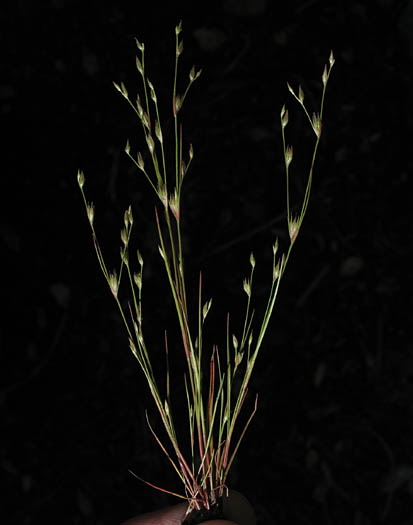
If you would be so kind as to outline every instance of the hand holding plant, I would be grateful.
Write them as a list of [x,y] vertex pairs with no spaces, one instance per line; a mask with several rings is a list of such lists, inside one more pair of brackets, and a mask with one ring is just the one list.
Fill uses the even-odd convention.
[[[325,91],[334,61],[332,53],[322,75],[322,93],[319,111],[311,116],[304,105],[304,94],[300,85],[297,92],[288,84],[288,89],[303,109],[315,136],[315,140],[304,197],[297,213],[292,212],[289,186],[290,168],[293,158],[293,148],[286,144],[285,131],[289,118],[288,110],[283,105],[280,115],[286,179],[286,202],[289,245],[285,253],[279,255],[278,239],[273,245],[272,272],[267,303],[263,317],[254,332],[254,312],[252,308],[253,282],[256,263],[254,255],[250,254],[250,273],[243,283],[246,300],[244,322],[236,335],[231,329],[229,313],[226,320],[225,348],[223,354],[216,345],[207,357],[209,374],[204,374],[205,351],[203,334],[212,299],[204,300],[201,272],[196,288],[197,312],[189,311],[181,231],[182,223],[181,200],[183,184],[194,156],[193,146],[185,147],[180,120],[181,112],[189,90],[202,72],[191,68],[188,83],[182,95],[177,92],[178,64],[183,48],[180,22],[175,31],[175,63],[172,94],[172,108],[174,147],[173,159],[167,158],[160,112],[155,87],[145,74],[145,45],[136,40],[139,55],[136,59],[136,66],[142,81],[142,95],[133,100],[122,82],[114,85],[135,112],[147,146],[150,166],[145,165],[141,152],[133,154],[128,140],[124,151],[147,180],[160,206],[155,208],[155,219],[158,235],[158,248],[165,270],[179,323],[181,343],[187,366],[187,372],[184,377],[188,418],[189,452],[182,450],[181,439],[176,430],[170,388],[170,374],[168,356],[168,337],[165,332],[164,340],[167,363],[165,392],[161,392],[153,370],[149,347],[145,339],[142,319],[143,257],[139,251],[133,252],[130,246],[134,221],[131,205],[124,213],[124,226],[121,231],[120,265],[118,270],[109,270],[106,265],[94,226],[95,207],[86,200],[84,189],[85,178],[82,171],[78,171],[78,182],[84,201],[99,264],[121,314],[129,340],[129,345],[143,372],[156,405],[171,446],[171,452],[151,426],[148,415],[146,423],[183,484],[183,494],[178,494],[144,481],[153,487],[188,501],[185,524],[198,523],[205,519],[218,519],[222,517],[221,500],[228,490],[226,484],[229,471],[242,439],[257,409],[257,398],[242,430],[237,435],[235,427],[246,397],[249,381],[273,311],[280,284],[307,210],[313,178],[314,165],[322,130]],[[119,297],[122,278],[129,283],[130,295],[126,308]],[[241,378],[240,386],[235,389],[234,377],[239,374]],[[169,174],[169,165],[173,165],[173,175]]]
[[[228,499],[224,499],[224,512],[225,520],[215,520],[201,523],[200,525],[208,524],[209,525],[255,525],[256,521],[252,508],[246,499],[240,493],[231,490],[231,494]],[[181,523],[185,515],[187,506],[184,504],[180,504],[165,509],[138,516],[121,524],[124,525],[177,525]]]

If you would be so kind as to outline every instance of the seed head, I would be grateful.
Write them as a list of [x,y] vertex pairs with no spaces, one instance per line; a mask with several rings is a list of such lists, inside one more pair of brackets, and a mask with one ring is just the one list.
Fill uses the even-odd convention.
[[193,149],[192,142],[189,147],[189,159],[192,160],[193,156]]
[[235,368],[236,368],[241,364],[243,357],[244,353],[243,351],[238,353],[237,352],[235,359]]
[[150,133],[149,132],[146,136],[146,139],[149,151],[150,151],[151,155],[153,155],[154,151],[154,147],[155,147],[153,139]]
[[177,192],[176,188],[175,187],[174,193],[170,196],[169,201],[169,206],[177,222],[179,222],[180,216],[179,204]]
[[160,125],[158,121],[156,121],[155,124],[155,132],[156,136],[161,144],[162,144],[163,140],[162,131]]
[[124,248],[121,247],[120,250],[120,254],[122,262],[127,266],[128,266],[129,262],[128,257],[126,251],[126,247]]
[[167,191],[164,185],[158,188],[158,196],[166,209],[168,206],[168,198]]
[[122,94],[123,94],[122,91],[121,87],[114,81],[113,80],[113,84],[116,89]]
[[143,109],[141,103],[140,97],[138,93],[137,97],[136,104],[138,112],[139,118],[143,119],[142,118],[143,114]]
[[251,252],[250,255],[250,263],[252,268],[254,269],[255,267],[255,260],[253,252]]
[[180,20],[178,24],[175,28],[175,31],[176,35],[179,35],[182,30],[182,20]]
[[278,250],[278,238],[277,238],[273,246],[273,255],[275,256]]
[[293,244],[298,234],[298,233],[300,226],[300,217],[298,216],[294,218],[290,217],[288,221],[288,227],[291,244]]
[[158,246],[158,250],[163,260],[165,260],[165,255],[163,250],[161,246],[159,244]]
[[151,127],[150,123],[149,118],[147,113],[143,111],[142,118],[142,122],[146,128],[147,128],[149,132]]
[[133,216],[131,206],[130,204],[128,208],[125,212],[125,218],[124,216],[125,226],[126,224],[126,219],[131,226],[133,223]]
[[332,49],[330,52],[329,61],[330,68],[333,67],[333,66],[335,62],[335,60]]
[[322,124],[321,119],[319,114],[313,113],[312,122],[312,126],[315,133],[318,138],[322,137],[321,136]]
[[142,52],[144,51],[144,43],[139,42],[139,41],[135,36],[135,41],[138,49]]
[[178,95],[176,95],[174,99],[174,104],[175,114],[177,114],[178,113],[180,109],[182,104],[181,97]]
[[142,288],[142,275],[139,273],[134,273],[133,275],[134,281],[139,290],[143,289]]
[[143,76],[144,73],[143,68],[141,61],[137,55],[136,58],[136,65],[137,69],[142,76]]
[[273,282],[274,282],[278,279],[279,275],[279,260],[276,265],[273,268]]
[[325,64],[322,76],[322,81],[324,86],[326,86],[328,78],[327,66]]
[[248,344],[248,348],[250,348],[252,343],[253,337],[252,331],[249,336]]
[[122,242],[124,245],[126,247],[128,243],[128,237],[126,229],[122,229],[121,232],[121,238]]
[[288,122],[288,110],[283,105],[281,112],[281,120],[282,128],[284,129],[286,126]]
[[132,339],[130,337],[129,340],[129,346],[132,352],[137,359],[138,359],[138,355],[136,347]]
[[142,315],[141,310],[138,305],[136,313],[137,319],[138,322],[141,327],[142,323]]
[[82,189],[85,181],[85,177],[83,171],[79,170],[78,169],[77,178],[78,184],[81,189]]
[[116,270],[112,273],[109,273],[108,278],[109,285],[113,295],[114,295],[115,298],[117,298],[118,292],[118,287],[119,285]]
[[243,288],[245,292],[250,299],[251,296],[251,288],[250,283],[248,279],[244,279],[243,284]]
[[287,146],[285,152],[285,162],[287,170],[289,166],[290,165],[293,158],[293,147],[291,146]]
[[143,171],[144,171],[144,162],[142,156],[140,152],[138,152],[137,157],[137,164],[139,168]]
[[235,350],[236,352],[238,348],[238,341],[234,333],[232,336],[232,338],[233,346]]
[[128,99],[128,92],[124,83],[122,82],[121,81],[120,88],[121,88],[120,90],[123,96],[127,99]]
[[88,203],[87,206],[87,215],[91,226],[93,226],[94,216],[94,211],[95,211],[93,203]]
[[304,98],[304,93],[301,87],[301,85],[299,85],[299,89],[298,96],[300,103],[303,104]]
[[125,151],[128,156],[130,153],[130,145],[129,140],[128,138],[125,146]]
[[296,97],[295,93],[290,84],[287,81],[287,85],[288,89],[293,96]]
[[183,51],[183,41],[181,40],[178,45],[176,51],[176,56],[179,57],[179,56]]
[[212,298],[204,304],[202,314],[203,318],[203,322],[204,322],[207,315],[211,307],[212,303]]
[[137,250],[137,257],[139,264],[141,267],[142,269],[143,265],[143,259],[139,250]]
[[187,168],[186,164],[184,160],[182,160],[181,165],[181,178],[183,179],[184,175],[185,176],[187,169]]
[[150,81],[151,80],[147,79],[147,83],[150,89],[150,94],[151,98],[156,105],[157,99],[153,85]]
[[189,74],[190,81],[191,83],[195,81],[200,75],[202,71],[202,69],[201,69],[196,72],[195,67],[196,66],[192,66],[192,67]]

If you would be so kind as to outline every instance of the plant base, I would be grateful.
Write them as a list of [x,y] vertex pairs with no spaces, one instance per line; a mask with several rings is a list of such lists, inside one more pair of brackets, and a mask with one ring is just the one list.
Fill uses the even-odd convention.
[[220,519],[224,519],[223,509],[222,498],[219,498],[215,504],[210,506],[210,509],[202,508],[199,510],[194,509],[187,515],[185,519],[182,523],[182,525],[197,525],[209,520]]

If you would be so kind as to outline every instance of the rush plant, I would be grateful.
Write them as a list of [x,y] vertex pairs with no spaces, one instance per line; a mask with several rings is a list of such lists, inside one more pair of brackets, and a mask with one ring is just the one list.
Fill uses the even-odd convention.
[[[167,159],[163,130],[155,87],[145,74],[145,45],[136,39],[137,50],[136,66],[142,82],[142,94],[132,99],[123,83],[114,85],[135,113],[146,143],[149,156],[149,166],[145,164],[141,152],[132,153],[130,143],[126,143],[125,152],[151,186],[159,205],[155,209],[155,219],[158,235],[158,246],[172,295],[180,329],[180,337],[187,368],[184,380],[188,416],[189,450],[183,450],[174,420],[169,366],[166,370],[166,392],[161,391],[153,370],[150,347],[145,338],[142,320],[142,295],[144,262],[141,253],[130,248],[134,220],[131,206],[125,211],[121,239],[119,269],[112,270],[107,267],[98,240],[94,224],[95,206],[87,201],[84,190],[85,178],[82,171],[78,172],[77,178],[86,209],[98,262],[119,310],[128,336],[130,349],[140,365],[161,418],[169,443],[169,447],[154,431],[147,416],[147,423],[155,439],[175,470],[183,485],[182,495],[175,493],[146,481],[151,486],[189,501],[187,514],[204,509],[208,510],[217,506],[225,491],[228,474],[243,437],[257,409],[257,398],[243,428],[236,430],[236,424],[245,400],[250,379],[270,321],[281,282],[307,210],[313,178],[313,170],[322,131],[325,92],[334,61],[332,52],[322,74],[322,89],[320,106],[317,113],[309,113],[304,103],[304,94],[300,85],[296,91],[287,83],[289,91],[302,108],[314,133],[314,145],[310,162],[305,192],[297,213],[293,213],[290,201],[290,171],[294,149],[286,143],[285,130],[290,116],[285,106],[281,107],[280,118],[286,185],[286,209],[289,244],[285,252],[280,254],[277,239],[272,246],[273,258],[267,303],[262,319],[257,323],[251,303],[256,262],[253,253],[249,255],[250,272],[243,282],[246,304],[243,324],[235,335],[230,328],[229,313],[226,322],[226,342],[223,351],[216,346],[205,356],[203,332],[213,299],[204,300],[201,273],[195,290],[188,291],[197,295],[197,308],[195,312],[189,311],[181,228],[182,224],[181,201],[184,180],[187,175],[194,155],[192,144],[184,156],[184,144],[180,122],[181,112],[189,90],[202,72],[192,66],[185,91],[181,95],[177,91],[178,65],[183,48],[180,22],[175,31],[175,62],[172,93],[172,110],[174,143],[173,159]],[[127,305],[119,298],[122,280],[128,282],[129,292]],[[168,357],[168,338],[165,332],[165,350]],[[205,359],[210,373],[203,373]],[[173,167],[172,173],[167,172],[170,160]],[[234,377],[238,374],[242,381],[234,382]]]

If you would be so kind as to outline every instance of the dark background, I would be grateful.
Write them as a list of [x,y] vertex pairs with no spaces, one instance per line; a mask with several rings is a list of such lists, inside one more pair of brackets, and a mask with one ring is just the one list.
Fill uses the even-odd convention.
[[291,123],[287,128],[288,142],[294,144],[292,195],[297,205],[303,189],[313,135],[284,83],[302,84],[310,112],[318,109],[322,68],[333,48],[336,60],[327,94],[324,127],[309,211],[282,284],[277,307],[251,382],[248,412],[258,391],[260,407],[241,447],[229,484],[249,497],[261,524],[330,525],[407,524],[413,523],[413,351],[411,343],[411,116],[413,7],[410,1],[290,1],[130,2],[51,1],[2,3],[0,108],[2,128],[2,217],[0,230],[2,256],[1,391],[1,522],[9,524],[116,524],[133,515],[176,502],[133,479],[128,470],[172,490],[180,490],[178,479],[154,442],[143,419],[147,407],[155,427],[162,431],[142,374],[130,352],[120,319],[97,264],[76,177],[78,167],[85,171],[87,197],[96,204],[96,226],[110,266],[117,264],[124,209],[132,202],[136,224],[135,239],[144,257],[145,333],[161,375],[163,371],[163,328],[171,329],[172,370],[178,428],[186,425],[180,365],[183,350],[172,342],[175,326],[166,282],[158,256],[151,189],[122,152],[128,136],[134,149],[145,149],[133,113],[113,87],[111,80],[124,81],[132,94],[141,86],[135,68],[135,35],[146,44],[147,74],[156,86],[167,128],[170,109],[175,24],[182,18],[184,45],[181,73],[184,83],[192,63],[204,71],[189,94],[182,115],[186,144],[194,143],[195,157],[185,184],[183,227],[189,290],[196,289],[197,271],[203,270],[206,297],[215,298],[208,325],[210,344],[224,342],[226,311],[231,310],[234,328],[243,311],[242,279],[247,275],[249,251],[254,250],[257,266],[254,296],[258,319],[265,305],[271,273],[272,242],[278,236],[283,248],[287,247],[279,111],[283,102],[289,106]]

